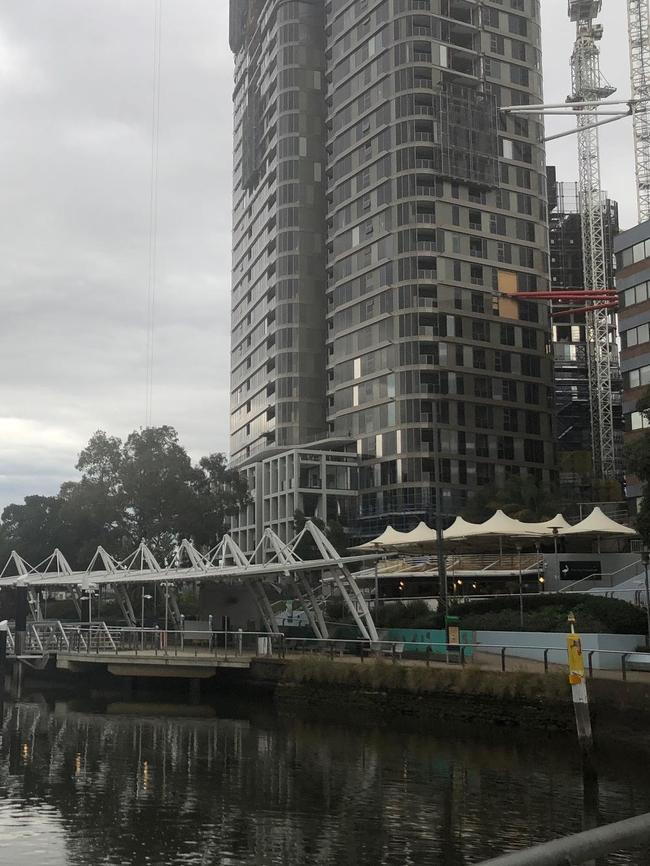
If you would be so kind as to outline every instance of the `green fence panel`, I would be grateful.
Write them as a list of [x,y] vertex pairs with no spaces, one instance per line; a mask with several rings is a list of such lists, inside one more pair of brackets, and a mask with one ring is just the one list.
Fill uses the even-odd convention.
[[[404,651],[411,653],[427,653],[427,646],[433,654],[445,655],[446,651],[446,634],[445,630],[426,629],[391,628],[384,630],[385,640],[404,643]],[[473,643],[474,632],[470,631],[461,631],[461,644]],[[468,647],[465,652],[466,657],[470,658],[473,654],[473,647]]]

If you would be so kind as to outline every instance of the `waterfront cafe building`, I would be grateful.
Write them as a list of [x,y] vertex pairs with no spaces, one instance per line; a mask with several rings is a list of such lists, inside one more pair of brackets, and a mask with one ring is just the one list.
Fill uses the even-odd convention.
[[[630,583],[629,592],[634,592],[641,567],[640,541],[635,530],[611,519],[597,507],[583,520],[573,526],[560,514],[545,522],[529,523],[517,520],[499,511],[482,524],[471,523],[459,517],[441,535],[449,589],[456,596],[482,596],[514,591],[521,579],[526,592],[589,591],[619,591],[625,598],[626,584]],[[353,550],[376,550],[385,553],[386,558],[376,566],[379,596],[386,598],[408,598],[438,595],[438,538],[435,530],[422,522],[410,532],[399,532],[389,525],[381,535]]]

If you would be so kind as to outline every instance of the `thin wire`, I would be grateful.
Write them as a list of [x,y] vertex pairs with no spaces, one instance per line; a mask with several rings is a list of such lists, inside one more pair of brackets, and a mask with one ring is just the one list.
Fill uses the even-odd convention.
[[159,140],[160,124],[161,63],[162,25],[162,0],[154,0],[153,80],[152,95],[151,148],[150,196],[149,209],[149,252],[146,321],[146,357],[145,364],[146,370],[145,393],[145,427],[151,427],[152,421],[155,344],[155,317],[157,278],[158,227]]

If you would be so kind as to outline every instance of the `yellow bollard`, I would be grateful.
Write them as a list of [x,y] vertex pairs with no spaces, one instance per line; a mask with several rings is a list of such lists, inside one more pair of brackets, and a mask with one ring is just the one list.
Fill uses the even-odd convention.
[[574,613],[569,613],[568,620],[572,631],[567,637],[567,646],[569,670],[569,680],[572,690],[572,695],[579,742],[584,754],[593,750],[593,738],[585,673],[585,666],[581,638],[575,631],[576,620]]

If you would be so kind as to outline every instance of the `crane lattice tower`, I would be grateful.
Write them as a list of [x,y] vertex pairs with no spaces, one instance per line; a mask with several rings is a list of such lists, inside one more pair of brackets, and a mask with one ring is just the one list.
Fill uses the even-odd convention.
[[[601,478],[615,478],[616,464],[612,383],[612,341],[614,324],[608,309],[592,309],[586,315],[590,401],[592,420],[592,445],[595,476]],[[606,254],[604,225],[601,196],[601,181],[599,131],[594,126],[594,107],[587,106],[576,109],[578,128],[579,191],[582,231],[585,289],[589,291],[606,290]],[[576,23],[577,35],[572,57],[572,93],[568,100],[578,103],[599,101],[611,96],[615,89],[604,83],[600,71],[600,55],[598,44],[603,32],[602,26],[595,21],[602,8],[602,0],[569,0],[569,17]]]
[[639,222],[643,222],[650,219],[650,6],[648,0],[627,0],[629,33],[631,78],[631,95],[633,100],[638,100],[633,117]]

